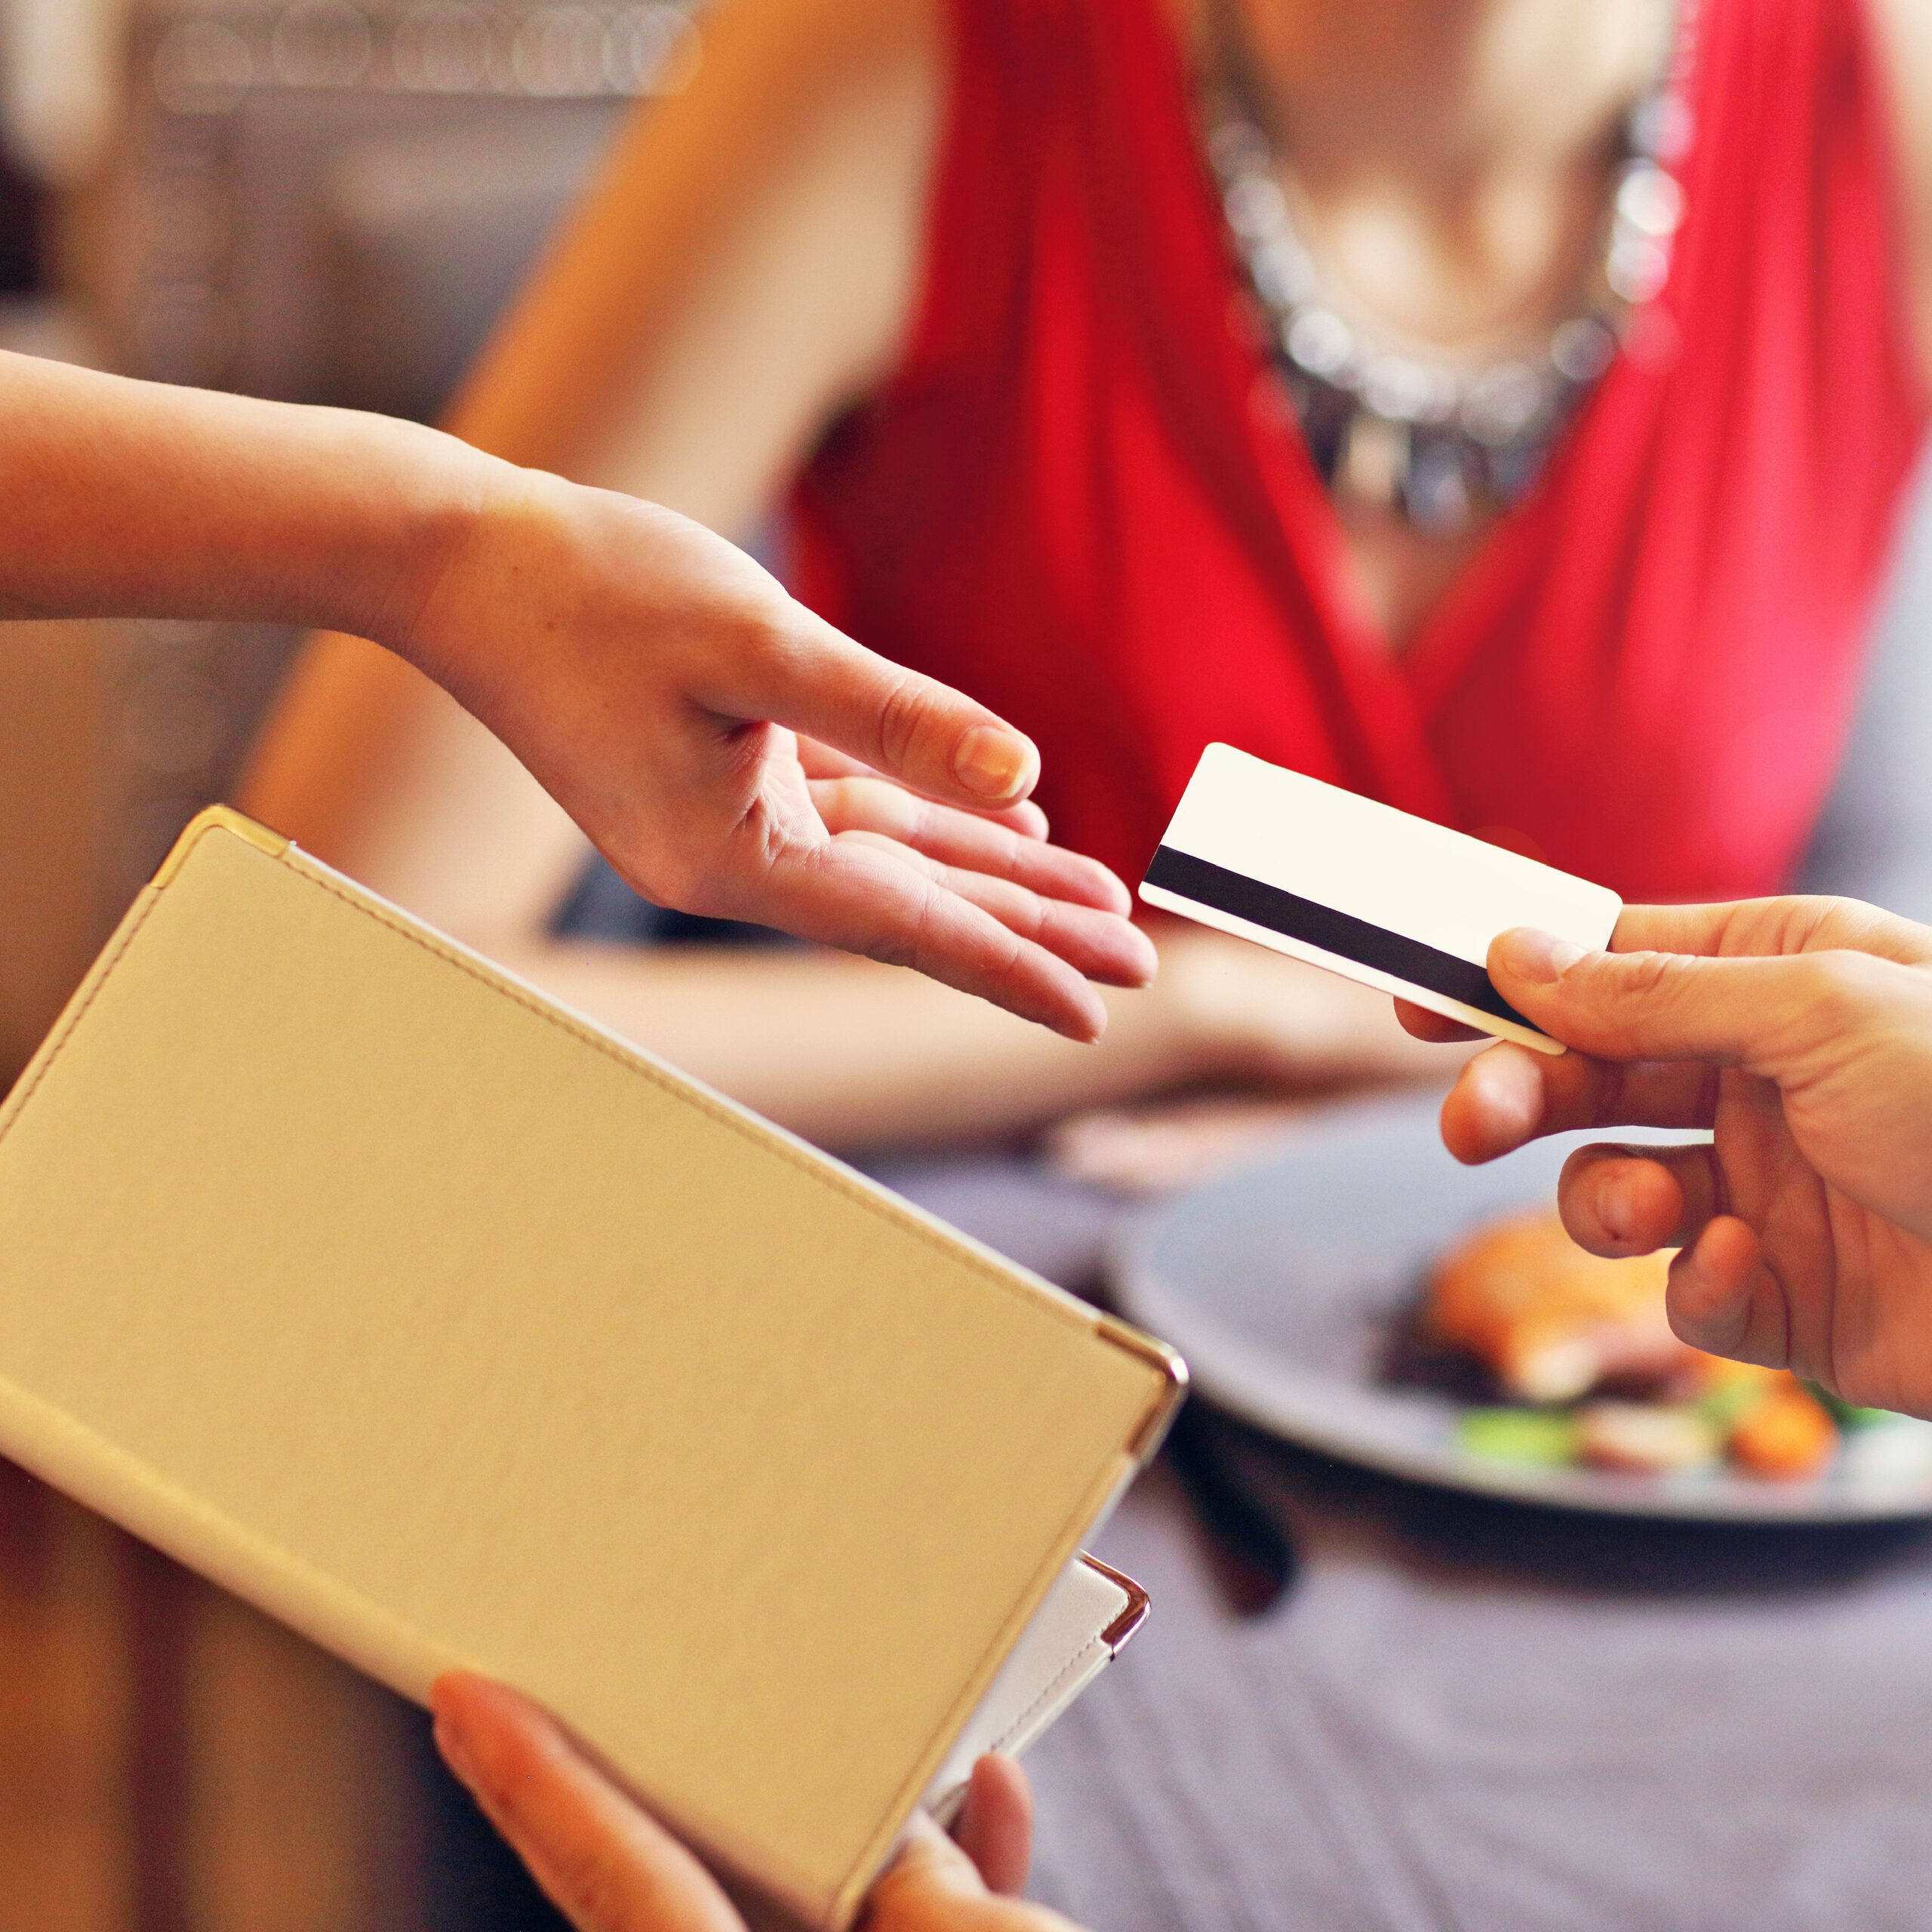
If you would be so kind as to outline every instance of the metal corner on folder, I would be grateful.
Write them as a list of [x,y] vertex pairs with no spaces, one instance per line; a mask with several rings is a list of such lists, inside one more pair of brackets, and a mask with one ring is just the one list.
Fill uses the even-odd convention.
[[1100,1640],[1111,1654],[1116,1654],[1145,1620],[1151,1607],[1149,1594],[1136,1580],[1083,1550],[1080,1561],[1122,1589],[1128,1599],[1121,1611],[1100,1634]]
[[1189,1376],[1185,1361],[1177,1352],[1160,1340],[1109,1313],[1097,1311],[1095,1318],[1097,1331],[1106,1339],[1152,1365],[1179,1390],[1185,1389]]
[[1158,1447],[1187,1390],[1189,1377],[1185,1359],[1167,1345],[1110,1314],[1101,1312],[1096,1315],[1097,1331],[1105,1338],[1156,1369],[1168,1385],[1152,1403],[1136,1438],[1129,1446],[1129,1453],[1145,1463]]
[[213,804],[199,811],[183,830],[155,875],[152,884],[156,888],[165,887],[177,873],[194,845],[208,832],[219,829],[229,833],[271,857],[280,857],[293,842],[226,805]]

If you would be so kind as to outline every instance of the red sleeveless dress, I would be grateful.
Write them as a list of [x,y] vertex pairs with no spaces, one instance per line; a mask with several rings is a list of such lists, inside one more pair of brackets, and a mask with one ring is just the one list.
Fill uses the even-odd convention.
[[902,368],[825,441],[796,491],[798,588],[824,614],[875,648],[972,693],[1036,738],[1055,837],[1137,878],[1203,746],[1216,740],[1525,850],[1642,900],[1740,897],[1779,889],[1790,876],[1840,761],[1860,681],[1869,609],[1926,411],[1904,320],[1884,104],[1858,0],[1703,0],[1691,97],[1697,128],[1672,278],[1523,500],[1400,657],[1353,610],[1338,524],[1247,312],[1194,135],[1182,56],[1157,0],[952,0],[951,97],[929,216],[924,290]]

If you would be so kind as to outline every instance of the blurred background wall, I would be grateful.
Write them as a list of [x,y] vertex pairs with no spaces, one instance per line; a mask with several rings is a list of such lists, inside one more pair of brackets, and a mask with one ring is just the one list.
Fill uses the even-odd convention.
[[[698,55],[695,29],[678,5],[392,0],[0,0],[0,345],[159,379],[432,417],[632,98],[678,85]],[[0,1465],[0,1932],[407,1932],[434,1921],[416,1805],[420,1726],[355,1674]],[[273,628],[108,622],[0,625],[0,1088],[17,1072],[115,920],[189,815],[227,789],[294,640]]]

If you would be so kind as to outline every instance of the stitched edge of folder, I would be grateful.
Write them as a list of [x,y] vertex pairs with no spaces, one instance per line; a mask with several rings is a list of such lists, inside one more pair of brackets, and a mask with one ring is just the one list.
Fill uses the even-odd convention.
[[[1100,1332],[1094,1315],[1018,1282],[966,1247],[947,1240],[921,1220],[853,1183],[836,1169],[828,1171],[779,1136],[675,1078],[644,1057],[528,994],[516,981],[441,942],[413,922],[393,916],[334,881],[292,844],[279,854],[260,854],[395,934],[505,996],[533,1016],[554,1026],[780,1158],[822,1186],[836,1191],[874,1216],[964,1264],[1011,1297],[1051,1311],[1069,1324]],[[151,886],[96,965],[77,1003],[63,1015],[45,1049],[6,1102],[0,1125],[3,1140],[64,1051],[73,1032],[105,987],[124,954],[160,900],[161,892]]]
[[[1106,1339],[1097,1312],[1084,1311],[1075,1300],[1023,1284],[910,1213],[857,1186],[835,1168],[829,1171],[780,1134],[669,1075],[649,1059],[535,996],[509,975],[444,941],[403,915],[395,916],[333,878],[327,869],[292,844],[275,854],[249,848],[429,954],[510,999],[528,1011],[780,1158],[817,1184],[833,1189],[882,1222],[906,1232],[937,1253],[944,1254],[1007,1293]],[[19,1082],[0,1106],[0,1141],[4,1141],[54,1066],[162,897],[162,889],[152,884],[144,890]],[[890,1815],[902,1807],[896,1798],[875,1829],[866,1861],[872,1870],[863,1881],[848,1874],[826,1903],[839,1921],[848,1918],[877,1868]],[[260,1548],[275,1548],[219,1512],[211,1512],[237,1538]],[[1066,1524],[1076,1538],[1091,1511],[1069,1514]],[[1119,1472],[1111,1468],[1096,1492],[1103,1496],[1115,1484]],[[1000,1651],[997,1636],[975,1671]],[[90,1429],[83,1432],[110,1451],[114,1447]],[[699,1835],[716,1840],[702,1823],[693,1820]],[[1158,1392],[1146,1404],[1149,1411],[1165,1398]],[[1110,1452],[1116,1460],[1132,1454],[1123,1447]],[[155,1481],[153,1485],[178,1494],[171,1484]]]
[[[0,1424],[20,1416],[32,1417],[33,1432],[8,1444],[8,1451],[21,1466],[323,1647],[401,1695],[426,1705],[433,1679],[450,1669],[491,1672],[490,1660],[434,1644],[417,1626],[155,1469],[146,1460],[66,1411],[0,1376]],[[724,1862],[746,1856],[733,1834],[694,1807],[666,1811],[678,1831]],[[778,1880],[754,1880],[792,1908],[813,1909],[804,1890],[794,1887],[788,1897]]]
[[[1016,1736],[1022,1735],[1035,1716],[1055,1700],[1068,1679],[1078,1674],[1097,1647],[1103,1651],[1101,1669],[1112,1659],[1100,1635],[1087,1637],[1079,1648],[1027,1706],[984,1747],[987,1752],[1006,1752]],[[942,1802],[962,1786],[949,1786],[943,1796]]]
[[1084,1666],[1091,1652],[1097,1648],[1106,1651],[1100,1635],[1090,1636],[1029,1706],[1006,1727],[990,1749],[1002,1751],[1014,1737],[1022,1732],[1035,1715],[1056,1698],[1062,1686]]
[[63,1051],[75,1028],[101,992],[127,949],[158,902],[158,894],[149,888],[143,892],[144,902],[137,905],[95,965],[72,1005],[61,1016],[40,1052],[0,1110],[0,1141],[5,1138]]
[[[1086,1311],[1072,1298],[1026,1286],[911,1214],[829,1170],[777,1133],[667,1073],[646,1057],[534,995],[509,975],[368,899],[293,844],[269,858],[403,939],[515,1001],[526,1011],[702,1112],[747,1140],[768,1149],[816,1183],[840,1193],[882,1222],[909,1232],[928,1247],[957,1260],[1013,1298],[1054,1311],[1066,1321],[1106,1339],[1096,1311]],[[929,1761],[922,1777],[908,1781],[884,1811],[862,1862],[863,1876],[848,1873],[829,1901],[835,1921],[848,1921],[877,1872],[889,1844],[892,1815],[905,1816],[906,1792],[914,1808],[934,1767]],[[1000,1640],[1015,1618],[1010,1617],[975,1667],[975,1676],[1011,1651],[1014,1639]],[[1104,1496],[1118,1484],[1119,1460],[1138,1461],[1124,1445],[1109,1452],[1115,1464],[1088,1494]],[[1063,1519],[1075,1542],[1093,1515],[1085,1506]],[[1146,1417],[1164,1401],[1171,1379],[1145,1404],[1139,1433],[1145,1434]],[[953,1709],[972,1708],[962,1695]]]
[[[277,1584],[300,1576],[310,1592],[307,1601],[278,1599],[271,1614],[339,1654],[354,1641],[355,1665],[408,1697],[426,1697],[428,1676],[442,1669],[476,1668],[476,1660],[441,1651],[418,1629],[157,1472],[148,1463],[93,1428],[0,1377],[0,1398],[17,1413],[35,1412],[48,1433],[78,1449],[89,1481],[89,1505],[107,1514],[117,1500],[142,1525],[136,1533],[260,1604],[264,1577]],[[382,912],[298,860],[307,857],[292,845],[266,857],[604,1053],[743,1131],[748,1124],[664,1077],[653,1066],[526,995],[514,983]],[[0,1142],[11,1131],[164,895],[162,887],[145,887],[16,1084],[0,1103]],[[797,1884],[797,1874],[753,1880],[808,1918],[825,1907],[837,1912],[853,1887],[849,1873],[828,1897]],[[705,1817],[685,1815],[684,1829],[728,1863],[745,1856],[734,1835]],[[17,1459],[58,1487],[75,1480],[66,1459],[35,1456],[32,1444],[10,1444]],[[228,1549],[248,1551],[261,1568],[228,1564],[198,1540],[173,1534],[176,1524],[212,1531]],[[315,1601],[355,1610],[357,1639],[308,1611]],[[142,1500],[165,1497],[171,1520],[156,1524]],[[373,1647],[362,1641],[374,1629],[388,1640]],[[421,1688],[411,1691],[402,1679],[420,1677]],[[795,1164],[810,1172],[812,1164],[794,1156]],[[416,1667],[396,1667],[408,1653]],[[792,1151],[752,1134],[782,1153]]]

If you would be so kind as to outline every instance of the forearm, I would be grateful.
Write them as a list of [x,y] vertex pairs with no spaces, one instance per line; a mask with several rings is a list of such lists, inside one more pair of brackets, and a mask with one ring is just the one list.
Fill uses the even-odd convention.
[[345,629],[407,651],[417,614],[486,503],[515,472],[436,432],[378,417],[140,383],[26,357],[0,355],[0,512],[8,537],[0,560],[0,616],[141,616],[281,622]]
[[653,1052],[817,1143],[841,1151],[955,1143],[1029,1133],[1072,1114],[1192,1089],[1241,1090],[1275,1095],[1444,1075],[1450,1063],[1441,1048],[1424,1047],[1401,1032],[1381,995],[1235,942],[1168,934],[1159,978],[1146,991],[1106,993],[1109,1025],[1098,1044],[1078,1048],[910,972],[829,953],[737,952],[713,947],[643,949],[533,937],[523,931],[467,935],[481,950]]
[[664,503],[727,534],[749,529],[831,421],[895,365],[918,285],[931,162],[940,121],[942,10],[924,0],[735,0],[705,11],[702,68],[691,87],[640,106],[455,398],[448,426],[466,440],[510,460]]
[[957,1143],[1029,1132],[1064,1115],[1185,1083],[1197,1072],[1194,1048],[1160,990],[1106,994],[1109,1024],[1098,1046],[1079,1047],[909,971],[829,953],[735,952],[712,947],[645,949],[580,942],[527,940],[481,945],[491,956],[675,1066],[819,1144],[847,1152],[878,1146]]

